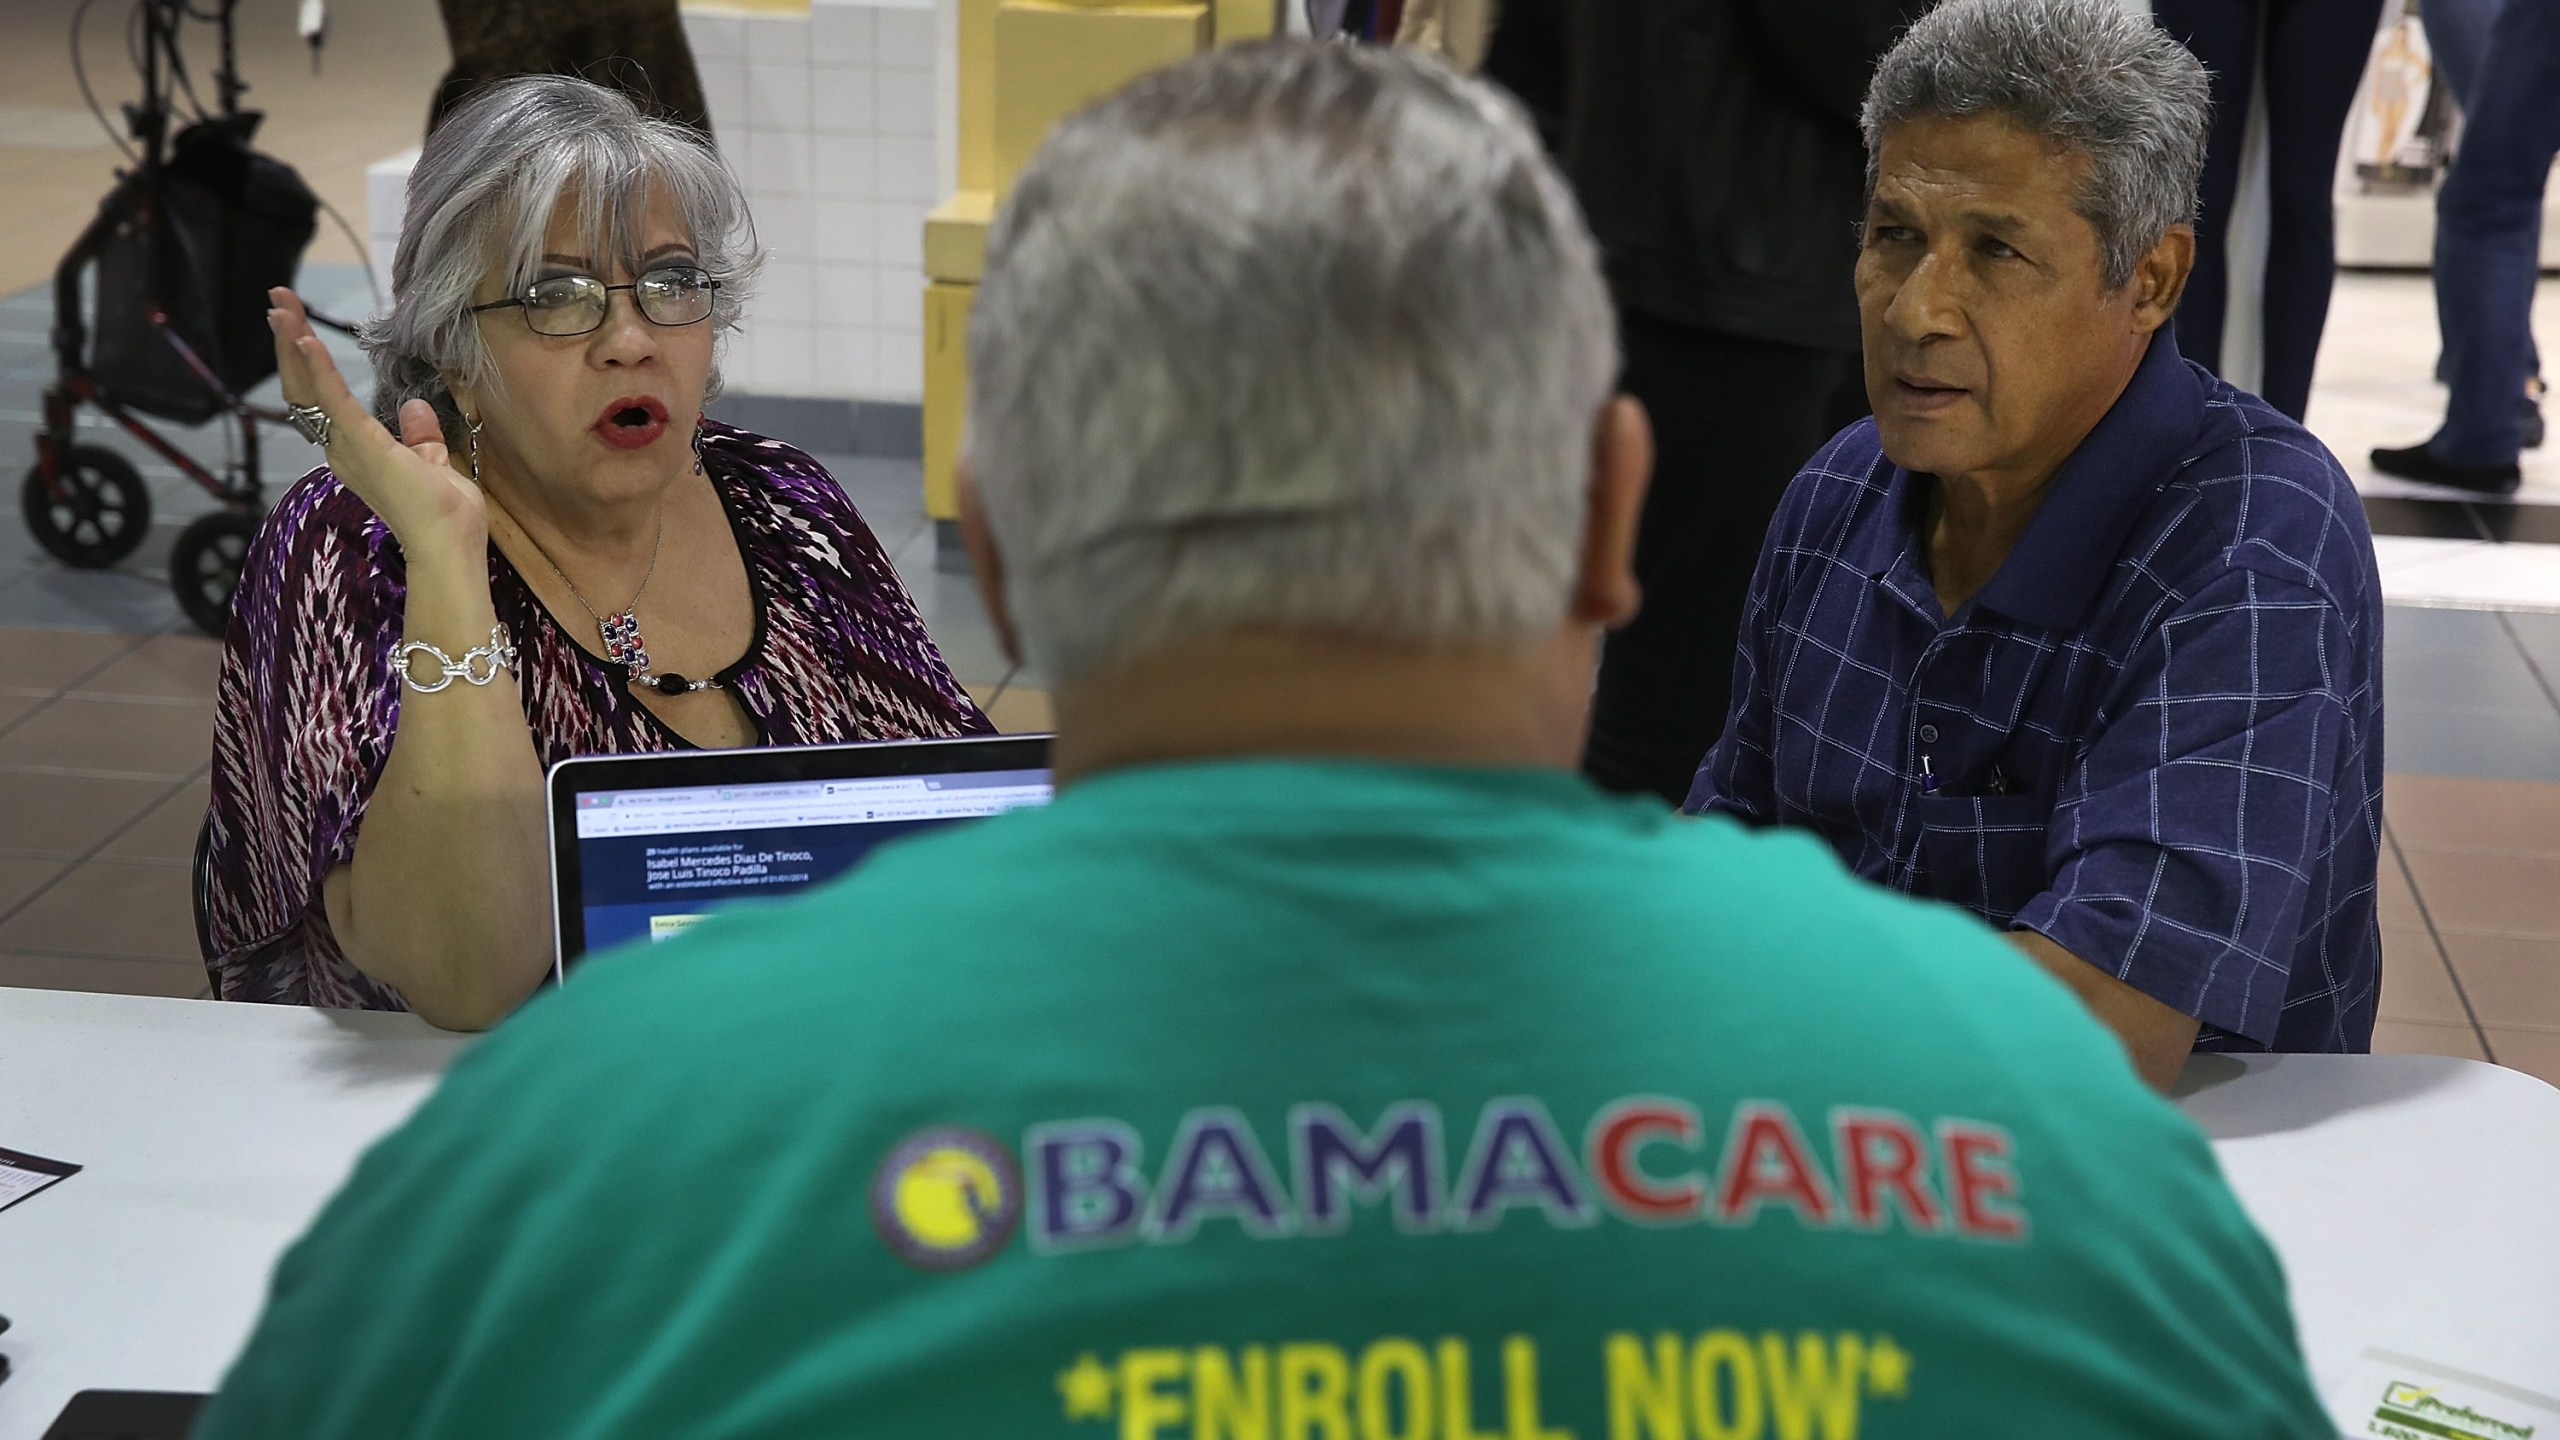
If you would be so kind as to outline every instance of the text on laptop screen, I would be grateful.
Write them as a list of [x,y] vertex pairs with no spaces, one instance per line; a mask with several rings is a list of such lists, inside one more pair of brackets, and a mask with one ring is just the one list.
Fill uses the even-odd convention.
[[638,939],[662,940],[681,933],[723,902],[787,894],[835,877],[889,839],[1048,801],[1051,789],[1049,771],[1034,769],[579,793],[574,804],[587,952]]

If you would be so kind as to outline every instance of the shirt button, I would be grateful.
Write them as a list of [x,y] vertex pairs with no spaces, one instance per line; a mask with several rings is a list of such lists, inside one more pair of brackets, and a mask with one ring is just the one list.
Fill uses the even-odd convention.
[[1923,724],[1918,731],[1918,738],[1923,743],[1936,743],[1939,738],[1938,728],[1933,724]]

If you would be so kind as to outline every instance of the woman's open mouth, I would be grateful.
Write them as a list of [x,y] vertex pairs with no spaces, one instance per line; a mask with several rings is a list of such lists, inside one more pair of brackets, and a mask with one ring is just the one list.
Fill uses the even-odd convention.
[[608,446],[629,450],[643,448],[657,441],[667,430],[668,412],[663,403],[651,396],[619,398],[605,408],[591,428]]

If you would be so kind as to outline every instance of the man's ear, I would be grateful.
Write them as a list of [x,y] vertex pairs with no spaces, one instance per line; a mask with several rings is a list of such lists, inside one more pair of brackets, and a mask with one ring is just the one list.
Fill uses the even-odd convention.
[[2197,239],[2192,225],[2181,224],[2170,227],[2146,254],[2139,259],[2131,282],[2135,292],[2134,323],[2143,334],[2155,332],[2168,321],[2180,302],[2194,266]]
[[1641,591],[1634,569],[1637,534],[1654,462],[1653,438],[1649,420],[1640,402],[1624,394],[1612,397],[1600,410],[1594,429],[1584,531],[1571,615],[1574,621],[1615,629],[1632,621],[1641,605]]
[[964,457],[955,463],[958,521],[978,590],[1008,664],[1021,665],[1022,653],[1007,606],[1002,559],[979,499],[969,465]]

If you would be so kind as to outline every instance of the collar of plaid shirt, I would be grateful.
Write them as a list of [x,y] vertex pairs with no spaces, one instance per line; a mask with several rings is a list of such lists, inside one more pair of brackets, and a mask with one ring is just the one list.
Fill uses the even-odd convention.
[[[2076,630],[2087,618],[2143,509],[2167,478],[2223,438],[2222,427],[2209,422],[2204,385],[2179,352],[2172,327],[2164,327],[2154,337],[2123,394],[2066,461],[2016,546],[1972,603],[2029,625],[2056,631]],[[1845,558],[1877,580],[1886,580],[1903,553],[1926,557],[1919,518],[1925,511],[1925,493],[1911,472],[1894,469],[1888,511],[1903,518],[1901,526],[1866,526],[1850,538]],[[1932,618],[1939,613],[1933,589],[1903,597]]]

